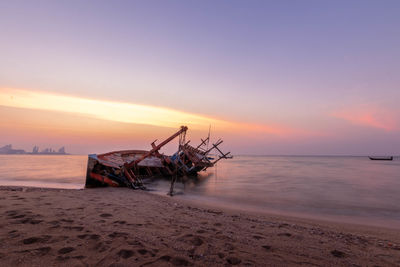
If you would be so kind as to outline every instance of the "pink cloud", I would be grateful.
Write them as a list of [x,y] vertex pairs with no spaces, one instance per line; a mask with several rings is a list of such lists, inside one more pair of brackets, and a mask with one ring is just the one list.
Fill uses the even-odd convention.
[[400,116],[400,112],[390,108],[374,106],[372,105],[367,106],[365,105],[361,106],[346,108],[341,110],[335,111],[330,114],[334,117],[345,120],[355,125],[370,127],[383,130],[389,132],[397,131],[399,128]]

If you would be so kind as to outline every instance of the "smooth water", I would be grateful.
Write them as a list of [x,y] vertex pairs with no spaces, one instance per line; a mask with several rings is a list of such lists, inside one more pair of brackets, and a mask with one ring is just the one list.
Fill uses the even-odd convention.
[[[365,157],[336,157],[276,156],[238,156],[233,159],[219,162],[216,167],[199,176],[197,181],[176,186],[177,197],[189,199],[205,203],[255,211],[316,218],[336,221],[351,222],[400,228],[400,159],[396,158],[392,161],[372,161]],[[45,156],[17,155],[12,156],[0,155],[0,185],[19,185],[64,188],[83,188],[85,180],[87,156]],[[146,186],[159,194],[167,194],[169,187],[168,181],[156,180]]]
[[0,155],[0,185],[14,186],[24,186],[43,187],[56,188],[79,189],[84,187],[86,175],[87,161],[87,156],[67,155]]

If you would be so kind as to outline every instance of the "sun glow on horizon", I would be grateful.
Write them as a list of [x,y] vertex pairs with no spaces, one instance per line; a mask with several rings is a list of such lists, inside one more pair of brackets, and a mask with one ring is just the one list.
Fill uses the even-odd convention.
[[0,91],[0,106],[48,111],[54,111],[75,114],[98,119],[123,123],[148,125],[161,127],[176,128],[184,124],[195,130],[201,130],[208,129],[209,125],[216,125],[221,131],[251,132],[269,134],[280,136],[289,135],[293,133],[291,129],[283,127],[252,123],[243,123],[214,118],[203,115],[186,112],[160,107],[123,102],[100,100],[74,96],[63,95],[45,92],[7,88],[2,88]]
[[194,128],[203,128],[207,126],[211,123],[221,123],[222,121],[204,116],[175,110],[159,107],[122,102],[100,100],[71,96],[61,95],[44,92],[15,89],[0,89],[0,105],[10,107],[73,113],[110,121],[158,126],[165,127],[177,127],[182,124],[189,124]]

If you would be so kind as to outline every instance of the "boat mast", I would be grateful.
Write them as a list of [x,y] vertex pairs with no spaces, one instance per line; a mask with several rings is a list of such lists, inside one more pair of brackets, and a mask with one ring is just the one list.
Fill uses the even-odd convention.
[[131,168],[138,165],[137,164],[153,154],[155,154],[165,145],[177,137],[182,134],[186,134],[186,132],[188,129],[188,127],[186,126],[181,126],[181,129],[177,132],[162,142],[156,146],[155,144],[155,140],[152,144],[152,148],[153,147],[150,151],[145,154],[140,158],[134,161],[125,164],[125,167],[130,168]]

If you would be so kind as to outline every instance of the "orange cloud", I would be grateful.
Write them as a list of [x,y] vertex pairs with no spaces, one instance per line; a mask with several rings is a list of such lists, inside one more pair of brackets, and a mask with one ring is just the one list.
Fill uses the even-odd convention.
[[364,106],[349,108],[338,111],[333,112],[331,115],[334,117],[345,120],[353,124],[363,126],[370,127],[383,130],[389,132],[398,130],[399,121],[396,116],[397,112],[388,109],[370,105],[371,106]]
[[[83,117],[112,122],[127,124],[137,124],[160,127],[177,128],[181,125],[188,125],[190,129],[197,130],[207,130],[210,124],[217,127],[218,131],[243,134],[250,133],[256,133],[273,135],[278,136],[288,136],[297,134],[299,131],[286,127],[275,125],[255,124],[238,122],[215,118],[199,114],[192,113],[161,107],[157,107],[149,105],[141,105],[132,103],[101,100],[36,91],[7,88],[0,88],[0,106],[23,109],[47,111],[70,114]],[[69,124],[72,129],[74,124],[70,121]],[[86,128],[81,126],[79,128]]]
[[221,123],[218,120],[208,117],[196,114],[160,107],[122,102],[100,100],[55,94],[45,92],[11,89],[0,89],[0,105],[10,107],[38,110],[42,110],[62,112],[78,114],[93,118],[116,122],[140,124],[167,127],[179,127],[182,123],[187,124],[194,128],[199,128],[206,127],[211,123]]

